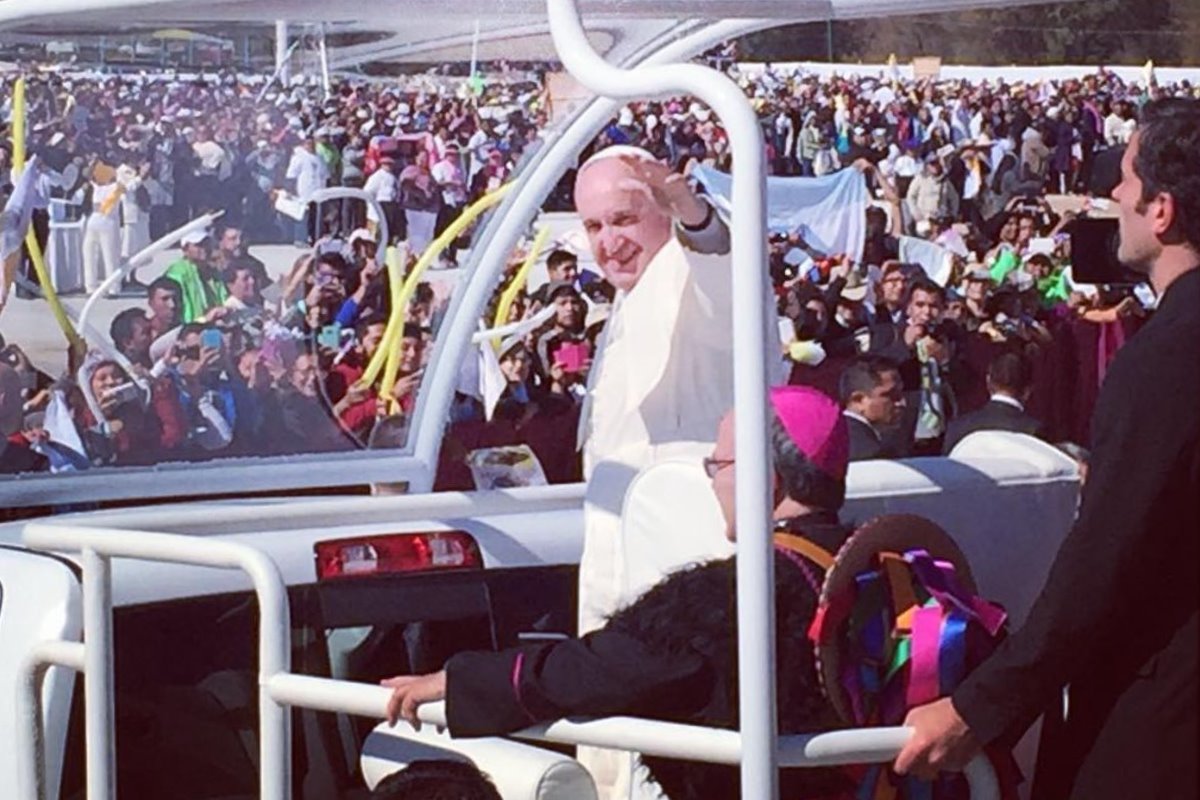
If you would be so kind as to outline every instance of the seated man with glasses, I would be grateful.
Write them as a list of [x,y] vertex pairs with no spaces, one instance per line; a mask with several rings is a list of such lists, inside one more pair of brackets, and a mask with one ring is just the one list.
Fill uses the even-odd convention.
[[[418,726],[417,709],[421,704],[446,698],[448,727],[454,737],[505,734],[543,720],[575,715],[631,715],[726,728],[736,728],[738,712],[735,558],[726,558],[678,571],[611,617],[605,626],[578,639],[523,645],[499,652],[461,653],[450,658],[443,671],[429,675],[397,677],[383,682],[395,690],[388,707],[391,722],[403,718]],[[783,734],[817,730],[837,723],[819,688],[812,647],[805,636],[817,607],[821,578],[850,531],[837,518],[844,499],[849,444],[846,423],[837,404],[817,390],[799,386],[771,389],[772,420],[769,441],[774,459],[776,611],[780,636],[777,643],[778,721]],[[739,797],[738,767],[646,756],[644,761],[668,798]],[[735,537],[733,412],[721,420],[712,456],[704,461],[731,538]],[[831,798],[851,795],[851,783],[839,769],[782,770],[783,796]]]

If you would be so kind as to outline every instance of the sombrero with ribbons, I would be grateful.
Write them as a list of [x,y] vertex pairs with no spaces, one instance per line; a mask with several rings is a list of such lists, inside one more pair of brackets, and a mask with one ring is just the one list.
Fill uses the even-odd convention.
[[967,672],[988,654],[1002,635],[1006,615],[1002,608],[979,597],[967,560],[953,539],[938,525],[920,516],[902,514],[877,517],[860,526],[841,548],[826,571],[816,616],[808,633],[815,646],[819,679],[831,706],[849,726],[899,724],[908,709],[950,694]]

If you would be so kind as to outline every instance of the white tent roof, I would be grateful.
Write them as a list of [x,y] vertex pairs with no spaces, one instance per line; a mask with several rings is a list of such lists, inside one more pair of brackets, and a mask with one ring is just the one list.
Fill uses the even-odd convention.
[[[520,60],[553,58],[554,53],[546,28],[545,0],[448,0],[435,4],[425,0],[378,0],[368,6],[344,0],[0,0],[0,29],[51,32],[58,28],[106,31],[216,23],[269,24],[279,19],[300,23],[326,23],[335,31],[385,31],[392,34],[382,41],[330,51],[334,67],[370,60],[466,60],[476,20],[481,21],[481,58],[503,57]],[[895,0],[579,0],[585,24],[598,50],[616,63],[679,25],[681,20],[741,18],[762,18],[765,27],[793,22],[876,17],[1042,2],[1046,0]]]

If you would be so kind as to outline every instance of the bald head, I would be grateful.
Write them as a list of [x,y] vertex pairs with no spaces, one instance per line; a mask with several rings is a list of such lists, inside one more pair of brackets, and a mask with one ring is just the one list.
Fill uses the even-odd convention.
[[649,263],[672,235],[672,219],[654,203],[643,183],[638,180],[637,165],[641,159],[632,154],[605,155],[606,150],[584,164],[578,173],[575,189],[576,207],[588,236],[594,258],[607,280],[619,290],[630,291],[635,287]]
[[12,367],[6,364],[0,364],[0,436],[6,437],[20,430],[22,426],[23,412],[22,383],[19,373]]

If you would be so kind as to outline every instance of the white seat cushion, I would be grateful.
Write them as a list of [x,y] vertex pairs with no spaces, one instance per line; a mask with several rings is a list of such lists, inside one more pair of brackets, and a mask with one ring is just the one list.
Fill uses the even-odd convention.
[[572,758],[552,751],[501,738],[480,738],[452,740],[447,733],[438,731],[426,724],[419,733],[403,722],[392,728],[382,722],[366,739],[359,762],[367,785],[372,788],[387,776],[418,760],[455,760],[471,762],[490,777],[504,800],[594,800],[597,796],[595,786],[587,770]]
[[662,579],[666,574],[686,565],[732,555],[735,547],[726,539],[724,519],[700,460],[696,459],[664,461],[643,470],[632,482],[625,497],[622,515],[622,545],[624,549],[624,601],[630,602]]

